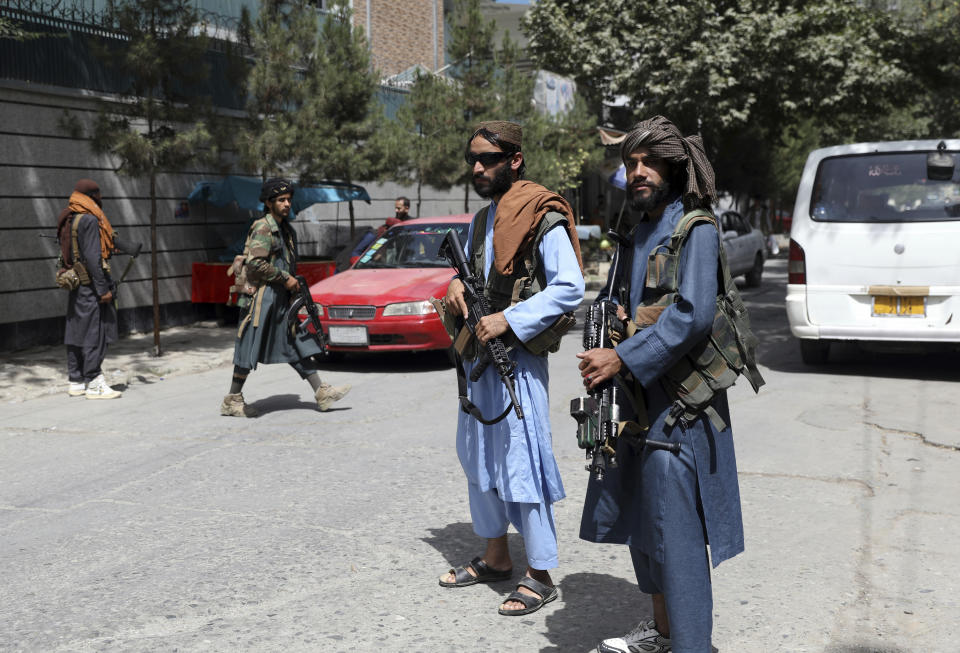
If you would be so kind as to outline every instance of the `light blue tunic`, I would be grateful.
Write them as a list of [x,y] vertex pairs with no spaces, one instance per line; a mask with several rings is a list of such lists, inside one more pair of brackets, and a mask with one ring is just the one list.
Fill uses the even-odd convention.
[[[516,390],[525,418],[519,421],[512,410],[504,420],[487,427],[468,414],[458,412],[457,452],[468,481],[477,485],[481,491],[496,489],[502,501],[551,504],[563,498],[565,494],[553,452],[549,413],[547,356],[534,356],[519,347],[508,354],[516,363]],[[552,323],[561,315],[578,307],[584,295],[584,280],[566,229],[559,225],[546,233],[538,248],[548,286],[534,296],[505,310],[504,315],[519,340],[527,341]],[[510,402],[509,394],[491,365],[477,381],[468,384],[468,395],[487,418],[499,415]],[[493,230],[496,205],[492,204],[486,224],[485,257],[488,272],[493,259]],[[472,223],[467,240],[468,259],[473,227]],[[465,363],[468,379],[473,363]]]

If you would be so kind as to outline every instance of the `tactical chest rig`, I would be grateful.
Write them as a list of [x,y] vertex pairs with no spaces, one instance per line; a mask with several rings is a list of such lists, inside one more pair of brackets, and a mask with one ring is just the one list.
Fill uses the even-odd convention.
[[[558,212],[549,212],[539,222],[532,242],[525,252],[521,252],[510,275],[503,275],[492,265],[488,279],[484,273],[486,268],[485,253],[486,226],[489,213],[489,206],[479,211],[474,222],[469,263],[477,279],[481,280],[491,313],[499,312],[531,297],[545,288],[547,283],[539,252],[540,243],[547,232],[558,225],[562,228],[566,223],[566,218]],[[520,347],[535,355],[545,355],[558,351],[561,338],[576,322],[573,313],[566,313],[545,329],[526,342],[520,341],[511,330],[500,336],[508,350]],[[465,360],[475,360],[479,354],[475,338],[467,343],[461,342],[456,346]]]
[[[747,310],[731,277],[723,248],[720,244],[718,261],[718,292],[712,330],[709,336],[697,344],[660,378],[668,395],[674,400],[665,422],[670,427],[679,419],[688,423],[703,412],[718,431],[727,427],[710,402],[718,392],[733,386],[738,376],[745,375],[756,393],[765,382],[756,366],[756,347],[758,342],[751,330]],[[709,223],[719,230],[715,216],[704,210],[694,210],[682,216],[666,245],[657,246],[650,254],[647,261],[646,288],[653,296],[637,307],[634,321],[627,323],[626,337],[653,325],[667,307],[679,301],[678,276],[681,250],[693,227],[701,223]],[[620,290],[624,299],[629,297],[629,288],[622,286]]]
[[[548,327],[526,342],[521,342],[511,330],[481,345],[474,334],[477,321],[483,316],[499,312],[540,292],[547,284],[539,255],[539,245],[549,228],[566,223],[566,218],[558,213],[549,213],[541,219],[527,251],[521,253],[515,261],[512,274],[505,275],[493,268],[488,280],[484,281],[486,227],[489,211],[488,207],[478,212],[474,220],[470,261],[466,259],[455,232],[449,232],[439,252],[450,260],[464,285],[465,298],[471,307],[469,316],[465,319],[449,320],[441,302],[431,299],[453,340],[457,356],[458,389],[461,409],[485,425],[492,425],[506,418],[512,407],[520,420],[524,418],[522,409],[514,390],[514,370],[517,363],[508,358],[507,351],[519,346],[533,354],[545,356],[558,350],[561,338],[576,322],[572,312],[563,314]],[[511,401],[499,416],[488,419],[468,397],[468,383],[462,360],[476,361],[470,375],[470,381],[476,382],[492,363],[510,395]]]

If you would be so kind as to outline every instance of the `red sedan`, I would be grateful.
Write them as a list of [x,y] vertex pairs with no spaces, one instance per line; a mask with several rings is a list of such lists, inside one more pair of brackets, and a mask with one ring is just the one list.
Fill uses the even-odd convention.
[[471,215],[450,216],[407,220],[394,226],[372,244],[348,270],[311,285],[311,295],[320,308],[322,325],[330,352],[418,351],[448,349],[452,343],[428,298],[442,298],[454,273],[445,259],[438,257],[438,250],[448,230],[456,230],[462,243],[466,242]]

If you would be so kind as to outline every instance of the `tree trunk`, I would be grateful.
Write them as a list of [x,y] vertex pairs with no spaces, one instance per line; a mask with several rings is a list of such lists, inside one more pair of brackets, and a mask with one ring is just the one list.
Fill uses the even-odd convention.
[[421,217],[422,215],[421,209],[422,197],[422,176],[418,175],[417,184],[417,206],[416,217]]
[[355,219],[354,206],[352,200],[348,200],[349,212],[350,236],[351,243],[355,237]]
[[150,173],[150,200],[151,204],[150,217],[151,267],[152,294],[153,304],[154,348],[153,356],[158,357],[162,355],[160,340],[160,318],[159,295],[158,264],[157,253],[158,249],[157,234],[156,168],[151,166]]

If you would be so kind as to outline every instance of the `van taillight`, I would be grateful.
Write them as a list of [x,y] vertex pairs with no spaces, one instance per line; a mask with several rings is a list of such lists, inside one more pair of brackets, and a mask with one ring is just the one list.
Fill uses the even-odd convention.
[[804,250],[792,238],[789,243],[788,268],[788,284],[806,284],[805,255]]

